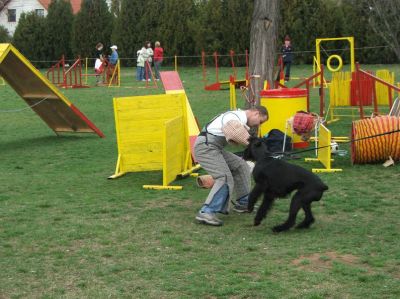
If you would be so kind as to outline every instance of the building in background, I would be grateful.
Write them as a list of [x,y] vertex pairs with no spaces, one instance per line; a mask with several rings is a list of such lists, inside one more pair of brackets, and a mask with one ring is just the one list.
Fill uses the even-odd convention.
[[[8,31],[10,35],[13,35],[17,26],[20,17],[22,13],[26,13],[34,11],[39,15],[43,17],[47,15],[48,8],[52,0],[0,0],[0,25],[4,26]],[[78,13],[81,7],[82,0],[69,0],[71,4],[72,8],[74,14]],[[109,4],[109,0],[105,2]]]

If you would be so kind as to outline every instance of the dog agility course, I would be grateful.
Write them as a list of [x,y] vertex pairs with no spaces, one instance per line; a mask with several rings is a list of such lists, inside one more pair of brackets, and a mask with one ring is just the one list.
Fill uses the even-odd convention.
[[[305,147],[298,147],[286,161],[311,171],[329,187],[320,201],[312,203],[313,213],[317,221],[307,230],[292,229],[284,233],[272,233],[270,229],[286,220],[290,209],[288,199],[277,200],[271,212],[259,226],[253,227],[255,213],[220,215],[226,225],[215,229],[194,222],[195,211],[203,202],[209,190],[199,188],[190,173],[196,164],[192,156],[191,145],[200,128],[218,113],[228,110],[230,105],[230,91],[222,89],[212,92],[205,90],[200,67],[183,67],[176,73],[171,65],[164,66],[161,81],[157,88],[143,88],[143,82],[134,82],[133,67],[121,67],[121,87],[59,88],[49,82],[43,74],[47,69],[38,71],[12,46],[2,44],[0,54],[0,75],[6,83],[0,87],[0,224],[0,297],[92,297],[183,298],[396,298],[400,295],[399,278],[399,164],[399,116],[389,114],[389,102],[378,102],[378,114],[370,118],[374,109],[373,100],[364,106],[364,119],[360,118],[360,106],[351,104],[335,111],[332,123],[329,106],[335,83],[329,70],[324,73],[327,85],[324,89],[325,101],[322,119],[326,121]],[[321,115],[320,89],[313,88],[310,80],[309,90],[293,94],[283,91],[283,98],[267,91],[262,101],[270,101],[271,121],[284,132],[287,119],[301,109]],[[313,76],[311,65],[294,65],[292,72],[294,77],[308,78]],[[386,65],[387,70],[396,76],[390,86],[397,86],[400,71],[397,65]],[[218,67],[220,78],[230,78],[232,67]],[[343,155],[331,154],[331,139],[337,140]],[[381,66],[360,65],[358,69],[372,71],[374,78]],[[238,108],[245,108],[245,99],[237,92],[236,100]],[[392,97],[393,103],[399,91],[385,85]],[[382,166],[389,156],[395,161],[390,167]],[[285,85],[290,89],[300,83],[293,80]],[[303,141],[288,129],[297,143]],[[371,96],[362,94],[355,88],[356,97]],[[90,118],[92,122],[76,109],[74,104]],[[198,175],[206,175],[203,169],[197,169]],[[299,212],[298,225],[305,213]],[[94,78],[88,77],[89,85],[93,85]],[[339,142],[340,137],[346,137],[347,142]],[[282,102],[285,109],[279,117]],[[313,164],[304,159],[317,159]],[[106,180],[109,175],[119,179]],[[389,131],[394,134],[379,135]]]

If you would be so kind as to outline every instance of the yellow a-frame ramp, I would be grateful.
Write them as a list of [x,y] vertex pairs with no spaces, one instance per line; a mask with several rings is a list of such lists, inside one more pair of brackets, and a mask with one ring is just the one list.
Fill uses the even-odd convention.
[[81,112],[49,81],[11,44],[0,44],[0,77],[3,77],[7,82],[43,120],[55,133],[66,132],[81,132],[96,133],[99,137],[104,137],[103,133]]

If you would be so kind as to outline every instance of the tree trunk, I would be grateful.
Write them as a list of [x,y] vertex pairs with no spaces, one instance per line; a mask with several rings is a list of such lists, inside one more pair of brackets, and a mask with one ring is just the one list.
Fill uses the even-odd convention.
[[273,86],[274,79],[273,77],[276,53],[276,48],[278,28],[279,12],[279,0],[254,0],[254,9],[252,19],[250,37],[250,58],[249,65],[250,85],[249,98],[254,100],[254,105],[259,105],[259,93],[263,86],[264,80],[268,81],[269,86]]

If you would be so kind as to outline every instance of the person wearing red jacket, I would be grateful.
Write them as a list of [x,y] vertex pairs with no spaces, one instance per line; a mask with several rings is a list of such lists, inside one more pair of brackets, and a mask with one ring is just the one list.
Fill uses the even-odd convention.
[[154,57],[154,65],[156,80],[160,80],[160,76],[159,72],[161,68],[161,65],[163,61],[163,53],[164,51],[162,47],[160,46],[160,42],[158,41],[155,42]]

